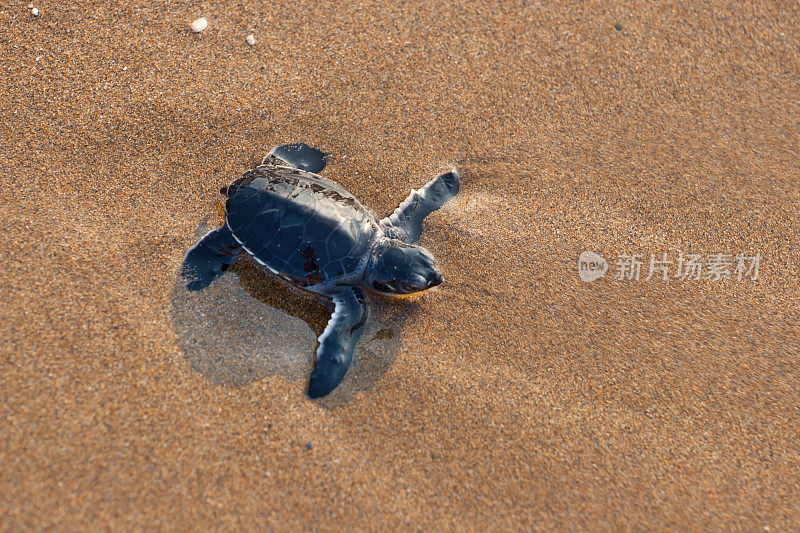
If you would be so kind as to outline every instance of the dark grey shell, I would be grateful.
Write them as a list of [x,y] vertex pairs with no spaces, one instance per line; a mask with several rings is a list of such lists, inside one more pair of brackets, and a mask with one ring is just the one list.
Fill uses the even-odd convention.
[[363,268],[379,225],[374,214],[342,187],[315,174],[292,168],[267,165],[250,171],[227,188],[226,221],[234,236],[259,262],[301,286],[309,286],[351,281]]

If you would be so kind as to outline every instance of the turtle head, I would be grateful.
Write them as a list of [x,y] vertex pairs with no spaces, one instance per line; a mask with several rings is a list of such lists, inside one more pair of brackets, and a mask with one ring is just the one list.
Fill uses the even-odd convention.
[[443,277],[436,265],[434,257],[425,249],[421,247],[407,244],[395,239],[387,239],[383,244],[376,247],[372,260],[372,267],[367,274],[366,285],[375,292],[392,295],[405,294],[421,291],[442,283]]

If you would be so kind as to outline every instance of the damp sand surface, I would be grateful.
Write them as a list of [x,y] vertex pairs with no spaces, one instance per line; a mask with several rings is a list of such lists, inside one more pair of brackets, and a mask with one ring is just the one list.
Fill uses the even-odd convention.
[[[22,3],[0,6],[0,206],[3,216],[0,298],[0,529],[211,528],[554,529],[794,529],[800,525],[798,274],[800,15],[797,5],[711,2],[690,7],[636,1],[614,7],[602,2],[433,3],[320,5],[300,2],[253,2],[202,9],[174,4],[51,1],[35,16]],[[344,381],[328,398],[312,402],[304,395],[317,338],[327,319],[327,303],[282,286],[243,260],[201,294],[187,294],[176,278],[185,251],[217,217],[218,190],[259,162],[271,146],[302,140],[331,155],[325,173],[383,216],[447,164],[460,161],[464,178],[459,196],[429,218],[421,242],[437,256],[447,282],[412,299],[373,299],[374,314]],[[758,280],[646,280],[650,254],[678,259],[680,253],[761,255]],[[607,277],[587,284],[578,277],[577,257],[589,249],[610,262]],[[614,280],[615,257],[643,254],[641,280]],[[210,22],[200,35],[187,26],[202,15]]]

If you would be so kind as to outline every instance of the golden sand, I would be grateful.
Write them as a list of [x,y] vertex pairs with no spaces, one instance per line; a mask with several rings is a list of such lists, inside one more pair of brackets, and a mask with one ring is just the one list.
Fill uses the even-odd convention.
[[[800,191],[800,10],[796,2],[680,3],[627,2],[381,3],[254,2],[221,4],[66,2],[43,2],[34,18],[21,1],[0,6],[0,203],[3,220],[0,299],[0,529],[397,529],[634,529],[788,530],[800,527],[800,402],[798,252]],[[326,400],[311,402],[304,394],[326,305],[265,279],[244,262],[200,294],[186,294],[176,276],[186,250],[215,216],[218,189],[254,166],[275,143],[305,141],[332,155],[326,173],[383,215],[447,163],[462,162],[462,194],[430,217],[422,241],[440,260],[447,282],[412,301],[374,299],[373,317],[344,382]],[[576,259],[586,249],[610,259],[624,253],[761,253],[759,280],[580,281]],[[202,15],[210,24],[200,36],[187,25]]]

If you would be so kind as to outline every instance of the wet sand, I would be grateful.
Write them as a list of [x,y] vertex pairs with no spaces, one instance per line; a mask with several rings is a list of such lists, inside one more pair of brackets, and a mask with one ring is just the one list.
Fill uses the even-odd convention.
[[[678,5],[533,2],[477,6],[443,3],[317,5],[313,2],[116,6],[58,1],[40,4],[34,18],[21,1],[0,7],[0,207],[2,211],[0,343],[0,529],[256,529],[537,529],[794,529],[800,525],[800,403],[798,249],[800,130],[800,9],[792,2]],[[325,321],[326,305],[263,279],[245,262],[201,294],[187,295],[176,278],[184,253],[204,226],[215,222],[219,188],[256,164],[273,144],[302,140],[332,155],[326,173],[383,215],[446,163],[461,162],[462,194],[429,218],[422,241],[440,260],[447,282],[419,297],[392,302],[374,297],[374,317],[344,381],[327,399],[312,402],[304,396],[317,336]],[[588,249],[610,260],[623,254],[738,253],[763,257],[758,280],[644,280],[616,280],[580,281],[577,260]],[[202,14],[210,21],[201,37],[187,25]]]

